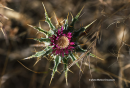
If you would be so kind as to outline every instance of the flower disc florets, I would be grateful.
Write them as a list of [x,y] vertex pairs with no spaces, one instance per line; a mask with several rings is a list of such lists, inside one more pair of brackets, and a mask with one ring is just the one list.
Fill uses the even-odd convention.
[[67,37],[66,36],[63,36],[59,37],[59,38],[56,42],[56,43],[59,47],[60,49],[64,49],[68,47],[69,43],[69,41]]
[[53,52],[51,53],[53,53],[64,56],[64,54],[68,54],[70,50],[71,51],[75,48],[72,46],[76,43],[72,42],[71,43],[72,33],[71,32],[65,33],[63,33],[63,26],[62,26],[60,31],[58,28],[58,32],[57,30],[56,35],[52,35],[52,37],[48,37],[51,39],[51,43],[50,46],[53,46]]

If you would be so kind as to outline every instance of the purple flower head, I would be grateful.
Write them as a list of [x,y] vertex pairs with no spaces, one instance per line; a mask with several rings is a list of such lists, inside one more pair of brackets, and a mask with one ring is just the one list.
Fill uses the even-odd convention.
[[51,39],[51,44],[49,45],[54,47],[52,48],[53,50],[52,54],[53,53],[57,55],[58,53],[58,55],[62,55],[64,58],[64,54],[69,54],[69,51],[71,51],[75,48],[72,46],[76,43],[72,42],[71,43],[72,33],[71,32],[65,33],[63,33],[63,26],[62,26],[60,31],[58,28],[58,32],[57,30],[56,35],[52,35],[52,37],[48,37]]

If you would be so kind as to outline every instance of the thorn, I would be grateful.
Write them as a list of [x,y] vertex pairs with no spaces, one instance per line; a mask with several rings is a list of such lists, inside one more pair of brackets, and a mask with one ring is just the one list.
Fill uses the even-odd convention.
[[87,35],[86,31],[83,32]]
[[80,11],[80,14],[83,9],[85,5],[84,5]]
[[33,66],[34,66],[38,63],[41,58],[38,57],[37,60]]
[[71,12],[70,13],[73,21],[73,16]]
[[79,16],[81,13],[84,7],[85,6],[83,6],[79,13],[76,15],[76,18],[79,18]]
[[22,60],[29,59],[29,57],[28,57],[26,58],[25,58]]
[[68,82],[66,77],[66,85],[68,85]]
[[87,28],[97,20],[97,19],[91,22],[91,23],[84,27],[86,29]]
[[50,21],[52,18],[53,17],[50,17]]
[[52,75],[49,85],[49,87],[52,81],[53,77]]
[[50,68],[48,68],[51,70],[54,70]]
[[67,72],[65,72],[65,73],[66,85],[68,85],[67,76]]
[[73,73],[69,68],[68,71],[71,71],[69,72]]
[[46,10],[44,5],[42,1],[43,8],[44,7],[45,12],[46,14]]
[[56,25],[59,25],[59,22],[57,17],[54,11],[54,15],[56,20]]
[[27,23],[28,26],[33,27],[32,25],[28,24]]
[[41,29],[41,25],[39,21],[39,26]]
[[56,73],[57,71],[60,75],[61,74],[57,69]]

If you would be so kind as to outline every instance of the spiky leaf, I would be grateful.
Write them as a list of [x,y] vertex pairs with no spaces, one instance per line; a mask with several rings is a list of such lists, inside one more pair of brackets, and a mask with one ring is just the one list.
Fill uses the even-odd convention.
[[31,25],[28,25],[34,29],[38,30],[40,32],[45,34],[46,36],[47,37],[53,35],[53,33],[46,31],[40,27],[36,27]]
[[67,86],[68,85],[67,78],[68,72],[69,70],[67,64],[68,66],[68,59],[69,58],[65,57],[61,60],[63,60],[64,68],[65,75],[66,81]]
[[54,59],[54,66],[51,79],[50,82],[50,84],[52,80],[56,71],[57,71],[57,68],[60,62],[61,62],[61,58],[58,54]]
[[[73,53],[68,54],[71,56],[69,57],[73,60],[71,61],[74,61],[78,59],[73,55]],[[79,64],[77,63],[76,64],[79,68]]]
[[56,30],[54,25],[52,24],[51,19],[51,17],[50,19],[47,13],[46,9],[43,3],[42,2],[45,12],[45,19],[46,17],[45,22],[47,22],[49,26],[49,27],[55,31]]
[[68,28],[68,31],[73,32],[74,30],[74,25],[75,23],[78,19],[83,9],[83,7],[78,14],[73,18],[71,23]]
[[38,52],[35,52],[37,53],[29,57],[23,59],[28,59],[36,57],[40,57],[49,53],[52,52],[52,48],[51,47],[47,47],[43,50]]
[[41,39],[34,38],[34,40],[41,42],[46,42],[50,43],[51,42],[49,38],[39,38]]
[[87,28],[97,20],[95,20],[86,26],[81,28],[77,31],[74,32],[73,37],[75,38],[79,37],[79,36],[82,32],[86,30],[86,28]]

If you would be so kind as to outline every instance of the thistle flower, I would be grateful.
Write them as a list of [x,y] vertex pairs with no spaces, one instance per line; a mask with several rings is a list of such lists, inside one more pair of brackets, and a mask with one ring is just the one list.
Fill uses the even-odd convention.
[[70,50],[71,51],[75,48],[72,46],[76,43],[72,42],[71,43],[72,33],[71,32],[65,33],[63,33],[63,26],[62,26],[60,31],[59,29],[56,33],[56,35],[52,35],[52,37],[48,37],[51,39],[51,44],[49,45],[54,47],[51,49],[53,49],[52,53],[56,55],[57,55],[57,54],[62,56],[63,58],[65,53],[67,55],[68,55]]
[[[57,68],[59,64],[59,63],[63,63],[64,65],[64,69],[66,81],[67,84],[67,74],[69,70],[68,65],[68,61],[70,58],[73,62],[78,59],[76,57],[74,54],[74,52],[86,52],[87,50],[82,49],[78,44],[77,42],[79,41],[77,41],[80,34],[86,30],[86,28],[88,28],[91,24],[95,22],[96,20],[92,22],[86,26],[81,28],[77,31],[75,31],[74,26],[75,23],[78,19],[82,10],[81,8],[81,10],[73,19],[72,17],[72,21],[71,24],[68,24],[68,19],[65,19],[65,23],[57,29],[56,28],[52,23],[50,18],[49,18],[46,10],[44,4],[43,5],[45,12],[45,22],[47,22],[50,28],[50,30],[48,31],[46,31],[40,27],[36,27],[29,25],[29,26],[33,27],[33,28],[38,30],[38,31],[43,33],[47,36],[45,37],[47,38],[33,39],[40,42],[44,42],[46,47],[44,50],[37,52],[33,55],[29,57],[25,58],[26,59],[35,58],[33,57],[38,57],[37,62],[36,60],[36,64],[39,60],[41,56],[42,57],[47,55],[51,55],[53,58],[54,62],[54,66],[51,79],[52,81],[52,79],[54,76],[55,72],[57,72]],[[75,64],[79,67],[78,63]],[[49,82],[51,83],[51,81]]]

